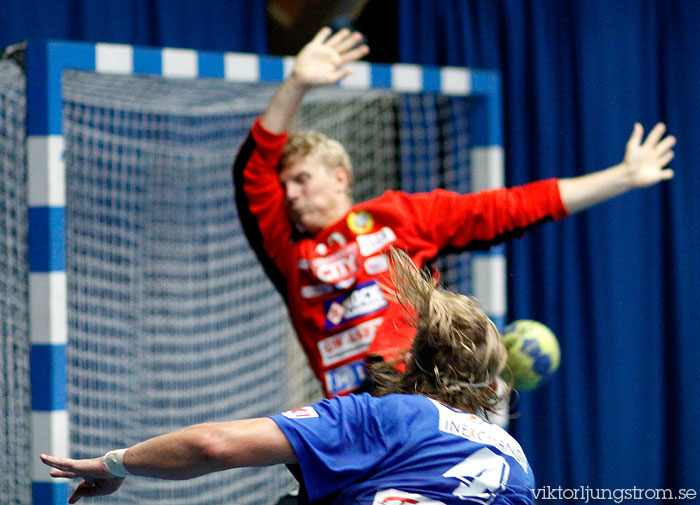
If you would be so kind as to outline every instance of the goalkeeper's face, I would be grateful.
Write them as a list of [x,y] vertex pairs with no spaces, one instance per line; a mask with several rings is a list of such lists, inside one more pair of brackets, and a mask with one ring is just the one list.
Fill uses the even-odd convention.
[[312,234],[316,234],[344,216],[351,206],[351,201],[348,195],[348,171],[342,167],[328,167],[314,155],[309,155],[282,168],[279,173],[280,181],[284,189],[287,209],[290,220],[301,230]]

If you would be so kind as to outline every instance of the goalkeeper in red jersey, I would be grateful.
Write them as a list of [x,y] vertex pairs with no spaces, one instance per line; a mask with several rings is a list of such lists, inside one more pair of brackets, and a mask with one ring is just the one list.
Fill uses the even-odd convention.
[[351,199],[352,171],[350,159],[342,145],[318,133],[289,135],[288,129],[306,93],[314,87],[335,84],[352,71],[343,65],[364,57],[369,50],[359,33],[341,30],[335,34],[325,27],[299,52],[292,71],[260,118],[255,122],[233,165],[238,213],[251,246],[286,303],[294,327],[311,366],[328,397],[356,391],[366,378],[365,361],[372,355],[391,360],[410,345],[415,331],[406,323],[399,304],[381,288],[390,283],[386,253],[391,246],[405,251],[420,268],[442,252],[480,248],[515,237],[537,224],[551,220],[557,220],[635,188],[649,186],[672,177],[673,171],[665,167],[673,157],[674,136],[664,136],[665,125],[657,124],[644,141],[642,125],[636,124],[628,143],[624,160],[613,167],[576,178],[544,180],[516,188],[491,190],[464,195],[441,190],[419,194],[390,191],[373,200],[357,203]]

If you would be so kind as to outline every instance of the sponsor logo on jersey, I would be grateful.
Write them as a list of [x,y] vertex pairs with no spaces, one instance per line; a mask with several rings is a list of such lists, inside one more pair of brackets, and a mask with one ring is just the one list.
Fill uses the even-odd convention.
[[364,210],[359,211],[354,211],[349,213],[346,220],[349,230],[358,235],[370,232],[374,225],[374,220],[371,214]]
[[329,236],[327,240],[328,245],[332,247],[334,245],[341,246],[345,246],[347,243],[345,236],[338,232],[332,232]]
[[335,395],[349,392],[358,388],[366,377],[364,362],[365,361],[361,360],[336,368],[325,373],[325,383],[326,389],[329,395]]
[[413,505],[417,504],[426,505],[445,505],[444,502],[439,501],[417,494],[394,489],[387,489],[376,492],[372,505]]
[[335,284],[336,289],[340,290],[344,290],[349,288],[354,284],[355,280],[354,276],[353,278],[346,279],[339,282]]
[[373,256],[365,260],[364,265],[365,272],[369,275],[376,275],[383,272],[387,271],[389,267],[389,263],[386,255],[382,254],[377,256]]
[[327,310],[326,316],[327,320],[331,322],[332,325],[337,326],[343,321],[345,310],[344,306],[336,301],[332,301],[329,306]]
[[380,251],[396,240],[396,236],[392,229],[388,227],[384,227],[376,232],[371,234],[361,235],[356,237],[356,240],[359,246],[360,253],[365,257],[370,256]]
[[347,246],[327,256],[314,258],[311,261],[311,267],[315,276],[324,283],[334,284],[354,277],[358,270],[358,265],[357,244],[353,242]]
[[324,302],[324,309],[326,312],[325,330],[330,330],[342,325],[354,319],[374,313],[384,308],[388,305],[380,286],[374,279],[367,282],[358,284],[352,292]]
[[329,366],[344,360],[358,354],[366,352],[374,339],[377,331],[384,318],[378,317],[319,341],[317,345],[321,355],[323,366]]
[[513,457],[527,474],[527,459],[519,443],[503,429],[474,415],[453,410],[431,399],[439,410],[439,427],[440,431],[454,435],[482,444],[494,447],[502,453]]
[[307,285],[301,287],[301,294],[302,298],[307,299],[318,297],[328,294],[334,291],[333,286],[326,284],[317,284],[315,285]]
[[282,413],[283,416],[292,419],[315,418],[320,416],[318,414],[312,406],[308,406],[301,408],[295,409],[288,411]]
[[325,256],[328,252],[328,247],[326,244],[322,243],[318,243],[315,248],[315,252],[320,256]]

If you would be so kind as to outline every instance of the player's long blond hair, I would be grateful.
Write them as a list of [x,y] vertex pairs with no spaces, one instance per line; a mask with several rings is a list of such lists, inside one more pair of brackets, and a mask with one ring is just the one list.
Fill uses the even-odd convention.
[[505,366],[507,353],[498,330],[481,308],[469,297],[439,288],[427,274],[418,270],[406,253],[398,250],[391,250],[392,267],[391,274],[397,298],[411,316],[417,331],[411,349],[412,359],[408,360],[405,374],[397,374],[386,362],[370,365],[370,373],[376,384],[375,390],[378,395],[393,393],[421,394],[461,410],[482,414],[486,411],[493,411],[509,392],[509,387],[498,394],[492,384]]

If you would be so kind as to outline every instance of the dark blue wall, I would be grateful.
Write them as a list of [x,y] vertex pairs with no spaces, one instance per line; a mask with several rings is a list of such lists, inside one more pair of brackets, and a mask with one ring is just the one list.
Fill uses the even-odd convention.
[[266,19],[266,2],[259,0],[233,0],[221,1],[187,0],[3,0],[0,9],[0,48],[22,40],[39,39],[53,39],[176,47],[216,51],[265,52],[267,48]]

